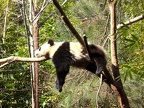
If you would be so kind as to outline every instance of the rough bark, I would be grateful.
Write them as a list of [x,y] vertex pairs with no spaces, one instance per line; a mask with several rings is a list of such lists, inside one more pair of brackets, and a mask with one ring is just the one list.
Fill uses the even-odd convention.
[[[35,104],[36,102],[35,106],[37,106],[34,108],[39,108],[39,95],[38,91],[39,85],[39,66],[38,62],[34,62],[34,67],[35,77],[34,75],[35,81],[34,83],[35,87]],[[38,40],[39,30],[37,22],[38,23],[37,21],[34,25],[34,32],[33,36],[34,42],[34,50],[37,50],[39,46],[38,45]]]
[[112,71],[116,85],[116,89],[117,88],[116,90],[112,85],[112,88],[116,95],[121,108],[130,108],[129,102],[127,97],[123,88],[122,82],[120,78],[120,75],[118,62],[117,53],[116,34],[116,2],[117,4],[116,0],[113,1],[109,0],[108,1],[110,12],[110,32],[111,48],[111,59],[112,67]]
[[[36,18],[34,22],[33,20],[36,16],[37,10],[37,5],[38,1],[36,0],[30,0],[30,10],[29,15],[31,16],[29,16],[31,24],[30,22],[30,29],[32,36],[30,36],[31,52],[31,57],[34,57],[34,50],[38,49],[38,38],[39,32],[38,23],[39,17]],[[39,106],[39,99],[38,88],[39,84],[38,73],[39,69],[38,62],[35,62],[31,64],[32,80],[32,108],[38,108]]]

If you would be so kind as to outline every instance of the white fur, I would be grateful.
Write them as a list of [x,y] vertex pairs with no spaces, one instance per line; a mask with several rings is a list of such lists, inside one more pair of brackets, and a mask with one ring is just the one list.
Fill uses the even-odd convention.
[[77,42],[73,43],[75,42],[70,42],[70,53],[72,53],[75,59],[75,61],[84,59],[88,59],[89,56],[88,56],[87,52],[86,52],[81,44]]
[[55,52],[59,47],[60,46],[61,46],[63,42],[57,42],[53,44],[55,45],[49,46],[51,45],[47,43],[49,42],[46,43],[39,47],[41,48],[40,52],[38,48],[35,52],[35,57],[39,57],[46,56],[48,53],[49,55],[49,57],[51,60]]
[[[86,51],[84,51],[84,49],[82,45],[80,43],[76,42],[70,42],[70,52],[73,56],[72,58],[74,62],[70,65],[72,65],[77,67],[81,67],[81,68],[86,66],[90,60],[90,59]],[[54,42],[54,45],[50,46],[50,44],[46,43],[39,47],[41,47],[40,52],[38,48],[35,52],[35,55],[36,57],[40,57],[48,55],[50,57],[47,59],[52,59],[53,57],[53,56],[57,50],[64,42]]]

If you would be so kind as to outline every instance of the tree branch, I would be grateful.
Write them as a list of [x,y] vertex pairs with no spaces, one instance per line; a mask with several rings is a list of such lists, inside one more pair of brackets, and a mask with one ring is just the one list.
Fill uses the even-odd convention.
[[123,24],[119,24],[117,25],[117,29],[123,28],[125,25],[130,25],[143,19],[144,19],[144,14],[142,15],[141,15],[129,20],[129,21],[124,22]]
[[15,61],[24,62],[38,62],[47,60],[47,58],[46,57],[36,58],[31,58],[21,57],[15,56],[11,56],[7,58],[0,59],[0,63],[3,63],[0,65],[0,69],[1,68]]
[[97,108],[99,108],[98,101],[98,97],[101,89],[102,83],[102,78],[103,80],[102,75],[101,73],[100,78],[100,83],[96,96],[96,104]]
[[61,15],[61,17],[70,30],[76,38],[85,49],[85,45],[81,37],[74,27],[73,26],[65,14],[61,7],[57,1],[58,0],[53,0],[53,2],[56,7]]
[[29,35],[32,36],[32,35],[27,24],[27,20],[26,16],[27,18],[26,5],[25,0],[22,0],[22,7],[21,12],[22,10],[22,16],[25,28],[25,32],[27,40],[28,48],[29,56],[30,54],[30,43],[29,45],[30,41],[29,43],[30,39],[29,41]]
[[7,26],[7,22],[8,10],[9,6],[8,8],[9,2],[9,0],[7,0],[7,2],[5,12],[4,22],[3,33],[2,39],[3,43],[4,44],[6,36],[6,31],[7,27],[5,26]]
[[[40,23],[39,24],[38,26],[40,27],[51,17],[57,12],[57,10],[53,12],[48,16]],[[68,1],[66,0],[60,5],[62,6]]]
[[51,0],[46,3],[46,0],[44,0],[44,1],[40,10],[37,15],[36,15],[32,21],[32,23],[36,23],[38,21],[44,10],[48,5],[51,1]]

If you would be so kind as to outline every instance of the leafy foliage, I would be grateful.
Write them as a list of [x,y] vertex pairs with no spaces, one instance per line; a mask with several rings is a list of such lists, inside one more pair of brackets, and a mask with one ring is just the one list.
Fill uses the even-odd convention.
[[[143,66],[144,62],[143,63],[144,59],[144,56],[141,55],[144,55],[144,46],[143,48],[144,40],[143,31],[139,28],[143,27],[143,21],[140,22],[136,23],[129,28],[123,28],[123,30],[121,30],[122,34],[121,35],[120,46],[121,44],[120,54],[121,60],[120,60],[123,64],[121,66],[123,72],[124,70],[125,77],[127,77],[127,76],[132,78],[133,75],[131,74],[134,74],[139,78],[143,79],[144,77],[143,71],[144,69],[144,64]],[[139,31],[140,32],[135,32],[135,31]],[[140,26],[142,27],[139,27]]]
[[[25,108],[30,106],[31,104],[31,82],[29,64],[25,63],[14,63],[4,68],[0,69],[0,103],[2,107],[21,107],[23,106]],[[0,58],[8,57],[9,56],[13,55],[26,56],[28,55],[27,51],[27,47],[26,38],[24,35],[25,30],[22,24],[22,17],[17,17],[20,16],[20,5],[15,2],[9,1],[7,5],[7,1],[3,2],[2,0],[0,2],[1,5],[3,3],[3,9],[4,9],[8,6],[9,12],[8,10],[7,17],[4,10],[2,10],[0,13],[2,17],[3,16],[0,21],[1,27],[3,27],[4,23],[4,17],[6,17],[6,29],[5,34],[6,34],[4,38],[3,37],[3,32],[0,33],[1,40],[0,43]],[[3,31],[3,29],[4,28],[0,28],[1,31]]]

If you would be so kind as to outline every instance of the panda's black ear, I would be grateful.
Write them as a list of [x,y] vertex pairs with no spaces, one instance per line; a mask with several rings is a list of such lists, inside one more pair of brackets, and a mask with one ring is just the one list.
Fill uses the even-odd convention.
[[54,45],[54,41],[51,39],[49,39],[48,42],[48,44],[52,45],[50,46]]

